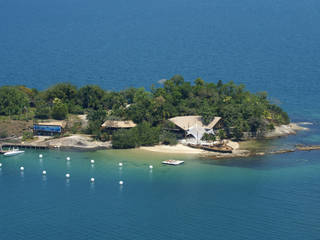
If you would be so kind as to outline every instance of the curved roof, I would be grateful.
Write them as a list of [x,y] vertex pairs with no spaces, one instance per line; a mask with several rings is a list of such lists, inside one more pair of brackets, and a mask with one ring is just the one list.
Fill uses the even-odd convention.
[[194,126],[201,127],[207,129],[212,129],[221,119],[221,117],[215,117],[212,122],[207,125],[203,124],[201,116],[195,115],[197,116],[182,116],[171,118],[169,120],[179,127],[186,131],[187,130]]

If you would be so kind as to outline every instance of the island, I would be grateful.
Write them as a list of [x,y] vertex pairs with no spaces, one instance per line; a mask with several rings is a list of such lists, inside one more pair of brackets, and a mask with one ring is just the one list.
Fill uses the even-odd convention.
[[0,86],[0,145],[5,146],[22,146],[50,148],[66,148],[82,150],[143,148],[147,150],[154,151],[193,153],[212,153],[216,156],[248,156],[248,151],[239,149],[239,142],[251,139],[261,139],[285,136],[306,128],[291,123],[288,114],[269,100],[266,92],[252,93],[245,89],[244,85],[237,85],[232,81],[224,83],[220,80],[215,83],[211,82],[206,82],[200,78],[196,79],[193,83],[185,81],[181,75],[175,75],[170,79],[162,82],[157,86],[153,85],[148,92],[145,88],[130,88],[119,91],[112,91],[104,90],[96,85],[89,85],[79,88],[69,83],[60,83],[42,91],[24,86]]

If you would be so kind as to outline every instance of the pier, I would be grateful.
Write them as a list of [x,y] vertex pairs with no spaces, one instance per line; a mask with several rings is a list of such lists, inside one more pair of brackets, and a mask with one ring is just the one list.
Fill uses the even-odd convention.
[[7,151],[2,149],[5,148],[11,148],[28,149],[47,149],[51,148],[49,146],[45,144],[33,143],[0,143],[0,154],[3,154]]

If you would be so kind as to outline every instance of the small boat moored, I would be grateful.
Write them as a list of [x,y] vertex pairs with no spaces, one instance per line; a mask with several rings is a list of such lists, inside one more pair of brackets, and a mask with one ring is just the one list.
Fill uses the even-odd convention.
[[25,152],[18,149],[13,148],[12,150],[7,151],[2,155],[7,156],[12,156],[24,153]]
[[180,160],[166,160],[161,162],[164,164],[171,165],[179,165],[184,163],[184,161]]

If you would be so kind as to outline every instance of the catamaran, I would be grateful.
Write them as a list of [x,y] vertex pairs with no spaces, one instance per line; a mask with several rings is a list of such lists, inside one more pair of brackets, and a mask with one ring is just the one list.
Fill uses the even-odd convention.
[[2,155],[7,156],[12,156],[24,153],[24,151],[22,151],[17,148],[15,149],[14,147],[11,151],[9,148],[9,151],[7,151]]

